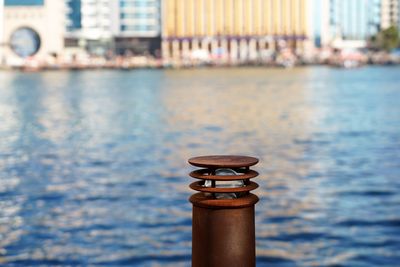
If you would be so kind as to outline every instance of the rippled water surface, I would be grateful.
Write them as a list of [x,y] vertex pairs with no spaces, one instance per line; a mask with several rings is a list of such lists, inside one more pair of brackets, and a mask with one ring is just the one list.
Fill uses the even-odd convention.
[[365,68],[351,71],[322,68],[303,68],[290,70],[250,69],[158,71],[140,70],[128,72],[111,71],[22,73],[0,72],[0,266],[58,265],[147,266],[190,266],[191,252],[191,205],[187,200],[191,193],[187,186],[192,181],[187,174],[191,169],[186,162],[189,157],[207,154],[243,154],[259,157],[261,161],[256,168],[262,175],[257,179],[261,187],[255,191],[262,199],[256,206],[257,266],[400,266],[400,68]]

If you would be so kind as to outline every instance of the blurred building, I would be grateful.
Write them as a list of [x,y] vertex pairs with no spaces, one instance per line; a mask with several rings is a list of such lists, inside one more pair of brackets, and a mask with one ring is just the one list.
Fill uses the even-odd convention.
[[380,9],[378,0],[331,0],[325,4],[323,8],[329,8],[329,24],[328,28],[322,29],[329,35],[328,40],[331,45],[338,48],[347,47],[351,47],[356,48],[365,47],[368,39],[376,33],[379,27],[379,23],[380,19],[379,14]]
[[4,48],[3,48],[5,44],[4,43],[3,37],[4,25],[3,26],[4,18],[4,0],[0,0],[0,66],[3,65],[4,61],[3,52]]
[[313,14],[314,19],[313,21],[314,37],[315,47],[325,47],[329,46],[332,36],[331,38],[330,12],[330,8],[331,0],[312,0],[313,10]]
[[101,0],[96,1],[92,0],[66,0],[67,12],[67,16],[65,44],[67,48],[71,47],[74,48],[79,47],[89,51],[90,53],[103,54],[109,49],[111,49],[113,33],[113,18],[111,17],[115,8],[111,3],[117,1]]
[[399,26],[399,18],[400,0],[379,0],[381,1],[380,10],[380,29],[386,29],[390,27],[391,26]]
[[158,50],[160,50],[161,42],[160,36],[161,34],[161,0],[120,0],[119,11],[119,29],[115,41],[116,49],[117,53],[125,53],[123,52],[133,50],[134,53],[138,53],[149,52],[154,53]]
[[266,50],[275,51],[281,48],[291,48],[297,52],[302,53],[312,41],[311,18],[311,8],[309,0],[163,0],[162,49],[164,58],[178,58],[197,51],[204,51],[197,54],[208,53],[233,60],[246,60],[255,58],[260,51]]
[[104,54],[110,50],[119,54],[130,53],[136,54],[153,53],[160,48],[160,26],[161,20],[160,16],[161,8],[160,0],[67,0],[67,25],[66,46],[72,47],[75,46],[85,47],[88,51],[98,54]]
[[64,0],[4,0],[3,41],[3,45],[4,51],[3,56],[7,63],[12,65],[23,59],[33,57],[39,60],[44,60],[50,57],[55,57],[63,51],[64,23]]

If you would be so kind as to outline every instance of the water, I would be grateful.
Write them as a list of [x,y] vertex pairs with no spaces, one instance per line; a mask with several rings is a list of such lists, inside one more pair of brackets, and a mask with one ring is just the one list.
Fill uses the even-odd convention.
[[190,266],[191,252],[191,205],[187,200],[192,192],[188,189],[190,168],[186,162],[189,157],[208,154],[243,154],[259,157],[261,161],[256,168],[262,175],[257,179],[261,187],[255,191],[261,199],[256,208],[257,266],[399,266],[400,260],[400,68],[371,67],[351,71],[325,68],[305,68],[288,70],[251,69],[160,71],[139,70],[128,72],[106,71],[78,72],[46,72],[35,75],[0,71],[0,266],[100,265],[105,266]]

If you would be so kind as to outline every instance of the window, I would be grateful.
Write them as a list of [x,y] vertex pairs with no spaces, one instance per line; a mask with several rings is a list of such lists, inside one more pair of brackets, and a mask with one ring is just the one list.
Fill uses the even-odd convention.
[[136,19],[147,18],[151,18],[155,15],[151,13],[121,13],[121,19]]
[[134,31],[141,32],[152,31],[156,30],[156,26],[152,25],[122,25],[121,28],[122,31]]
[[4,2],[5,6],[40,6],[44,5],[44,0],[5,0]]
[[140,1],[140,0],[133,1],[121,0],[120,2],[120,6],[123,7],[152,7],[156,6],[156,1],[148,1],[144,0]]

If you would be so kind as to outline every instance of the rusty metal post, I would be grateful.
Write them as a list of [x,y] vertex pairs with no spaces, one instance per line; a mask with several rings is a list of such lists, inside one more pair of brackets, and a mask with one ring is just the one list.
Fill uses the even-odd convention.
[[250,193],[250,191],[256,189],[259,185],[249,180],[259,174],[255,171],[248,168],[258,163],[258,159],[244,156],[203,156],[189,159],[189,163],[194,166],[204,168],[190,172],[190,176],[201,180],[190,184],[190,188],[200,192],[193,195],[189,199],[193,206],[192,239],[192,267],[228,267],[236,266],[245,267],[256,266],[254,208],[259,199],[256,195]]

